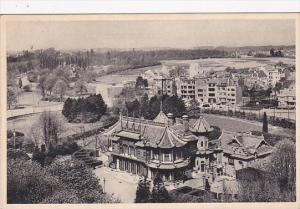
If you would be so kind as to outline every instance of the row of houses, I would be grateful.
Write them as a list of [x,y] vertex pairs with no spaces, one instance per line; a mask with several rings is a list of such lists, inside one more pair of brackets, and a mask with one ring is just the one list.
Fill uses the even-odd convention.
[[241,88],[238,84],[236,79],[228,78],[218,78],[208,77],[194,78],[182,77],[178,77],[174,79],[159,78],[155,87],[157,92],[169,95],[177,95],[187,102],[193,99],[197,100],[201,104],[210,104],[237,105],[242,102],[242,92]]

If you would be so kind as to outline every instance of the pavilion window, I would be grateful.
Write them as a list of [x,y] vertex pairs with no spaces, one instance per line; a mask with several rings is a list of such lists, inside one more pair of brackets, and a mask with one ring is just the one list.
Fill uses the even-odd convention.
[[201,161],[201,165],[200,168],[201,172],[204,172],[205,170],[205,162],[203,161]]
[[159,154],[157,150],[154,150],[154,158],[155,160],[159,160]]
[[164,160],[165,162],[169,162],[171,160],[170,157],[170,153],[169,152],[165,152],[164,155]]

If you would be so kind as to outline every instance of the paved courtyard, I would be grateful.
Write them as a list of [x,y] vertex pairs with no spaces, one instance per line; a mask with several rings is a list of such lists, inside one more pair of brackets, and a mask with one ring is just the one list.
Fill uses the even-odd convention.
[[[131,175],[128,173],[113,170],[110,168],[106,167],[102,167],[94,170],[95,173],[98,178],[100,178],[101,184],[105,190],[105,192],[111,194],[116,197],[120,199],[122,203],[133,203],[136,195],[136,190],[138,183],[139,177],[135,175]],[[105,180],[105,186],[104,183],[104,178]]]

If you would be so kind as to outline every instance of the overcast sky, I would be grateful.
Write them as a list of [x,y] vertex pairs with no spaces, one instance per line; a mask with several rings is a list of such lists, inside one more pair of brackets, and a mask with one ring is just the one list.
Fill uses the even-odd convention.
[[28,49],[32,46],[36,49],[47,48],[52,47],[60,49],[105,48],[129,48],[160,47],[187,48],[203,46],[241,46],[274,45],[295,45],[295,22],[292,20],[193,20],[179,21],[171,20],[157,21],[153,20],[143,21],[127,21],[99,21],[57,22],[7,22],[7,50],[12,51]]

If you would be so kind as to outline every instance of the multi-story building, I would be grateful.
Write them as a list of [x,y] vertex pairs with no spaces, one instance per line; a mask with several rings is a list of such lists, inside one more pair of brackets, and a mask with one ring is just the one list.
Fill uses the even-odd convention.
[[261,68],[267,76],[268,80],[268,81],[269,86],[275,87],[276,83],[280,81],[280,79],[285,77],[285,74],[280,72],[276,67],[277,66],[265,66]]
[[195,94],[196,84],[195,84],[196,82],[194,78],[181,77],[174,80],[176,81],[177,91],[177,95],[182,98],[182,99],[187,100],[195,99]]
[[296,94],[295,85],[292,85],[288,88],[280,90],[280,92],[275,96],[277,96],[278,106],[280,108],[287,108],[292,109],[296,107]]
[[217,78],[213,78],[215,79],[200,79],[196,81],[196,100],[199,102],[203,104],[208,103],[213,104],[217,103],[218,104],[226,104],[235,105],[239,104],[242,100],[242,92],[240,87],[236,85],[232,85],[231,79]]
[[195,120],[191,120],[186,116],[175,119],[170,112],[167,116],[161,111],[154,120],[148,120],[137,118],[125,117],[121,115],[119,121],[107,130],[102,136],[108,139],[111,152],[112,161],[115,169],[147,177],[152,179],[157,175],[161,176],[164,181],[168,181],[181,180],[186,173],[192,173],[193,178],[203,178],[203,174],[210,183],[216,178],[221,175],[234,176],[236,170],[251,166],[256,163],[264,161],[274,149],[265,141],[263,136],[258,136],[247,133],[236,133],[223,131],[219,138],[212,138],[211,132],[215,129],[201,116]]

